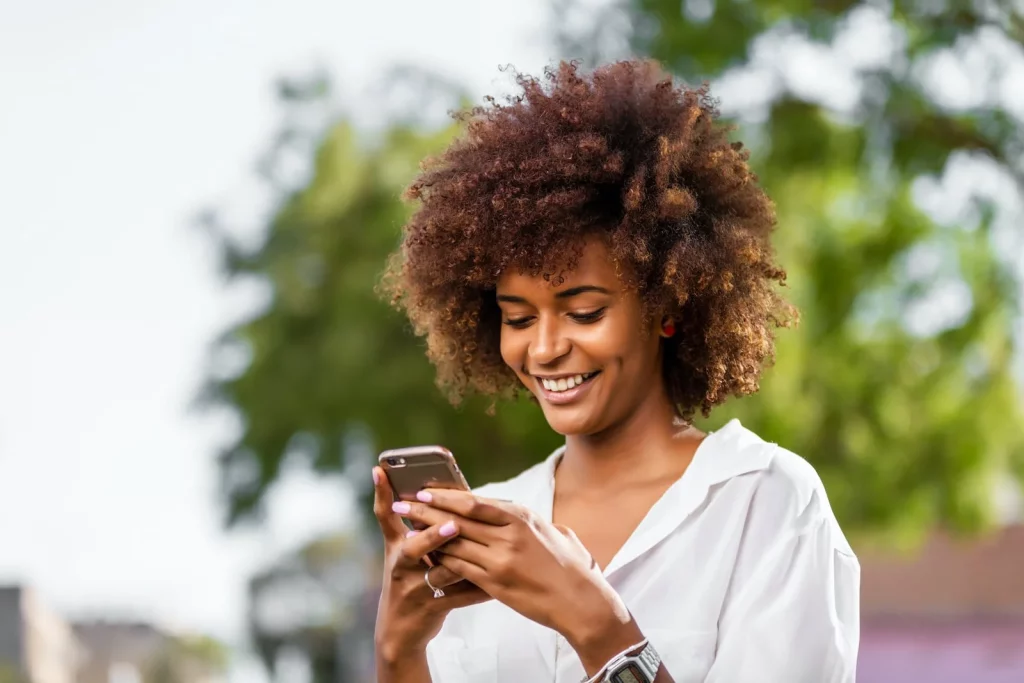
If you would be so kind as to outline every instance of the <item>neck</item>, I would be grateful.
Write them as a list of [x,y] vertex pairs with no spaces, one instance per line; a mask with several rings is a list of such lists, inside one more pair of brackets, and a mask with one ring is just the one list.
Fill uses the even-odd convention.
[[566,449],[557,473],[560,485],[569,490],[580,488],[596,490],[614,483],[617,487],[624,483],[655,480],[668,476],[679,477],[688,464],[704,435],[679,419],[666,392],[654,392],[621,421],[597,434],[567,436]]

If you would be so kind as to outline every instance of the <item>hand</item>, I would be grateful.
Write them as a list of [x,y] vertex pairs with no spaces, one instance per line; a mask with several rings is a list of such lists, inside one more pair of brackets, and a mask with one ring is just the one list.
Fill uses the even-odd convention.
[[470,581],[501,602],[528,618],[560,633],[575,646],[584,644],[594,634],[603,633],[614,624],[629,623],[630,617],[622,600],[607,582],[590,554],[571,530],[544,521],[526,508],[512,503],[481,498],[459,491],[433,489],[420,492],[418,500],[399,507],[405,517],[425,525],[435,525],[454,516],[460,535],[440,548],[439,563],[453,573]]
[[384,575],[375,632],[378,655],[386,660],[424,647],[438,632],[449,610],[486,601],[491,596],[443,566],[430,568],[430,581],[433,586],[444,589],[445,597],[435,598],[423,577],[429,566],[423,561],[424,556],[442,547],[459,534],[459,528],[449,515],[421,531],[411,533],[392,509],[393,494],[389,483],[381,468],[374,468],[375,488],[374,509],[385,543]]

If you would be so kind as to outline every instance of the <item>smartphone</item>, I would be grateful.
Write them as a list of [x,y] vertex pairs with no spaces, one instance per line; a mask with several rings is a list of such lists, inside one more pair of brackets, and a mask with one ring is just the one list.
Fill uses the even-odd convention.
[[468,491],[469,487],[457,464],[453,455],[448,449],[440,446],[418,446],[384,451],[379,456],[379,463],[389,480],[396,500],[413,500],[418,491],[427,488],[448,488]]
[[[417,446],[383,451],[379,456],[378,460],[391,486],[395,500],[414,500],[417,492],[426,488],[445,488],[469,491],[470,487],[459,469],[452,453],[446,448],[439,446]],[[413,529],[422,530],[424,525],[403,519],[407,526]],[[438,563],[435,555],[432,553],[427,556],[427,563],[432,566]]]

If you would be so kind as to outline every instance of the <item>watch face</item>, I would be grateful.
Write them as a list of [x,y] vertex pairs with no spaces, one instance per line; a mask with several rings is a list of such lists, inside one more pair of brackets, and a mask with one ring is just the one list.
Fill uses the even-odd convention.
[[634,664],[630,663],[623,669],[615,673],[612,679],[614,683],[650,683],[642,671]]

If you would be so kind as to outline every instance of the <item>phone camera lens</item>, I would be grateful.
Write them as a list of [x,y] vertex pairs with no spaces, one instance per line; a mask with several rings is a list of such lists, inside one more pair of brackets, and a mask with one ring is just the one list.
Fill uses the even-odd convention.
[[393,457],[391,457],[387,459],[387,463],[392,466],[394,466],[398,464],[398,459]]

